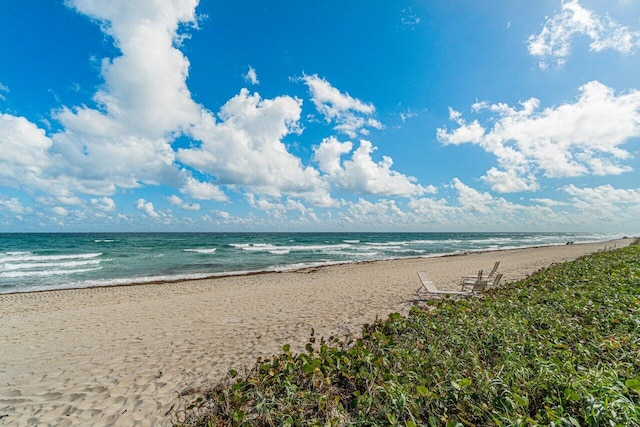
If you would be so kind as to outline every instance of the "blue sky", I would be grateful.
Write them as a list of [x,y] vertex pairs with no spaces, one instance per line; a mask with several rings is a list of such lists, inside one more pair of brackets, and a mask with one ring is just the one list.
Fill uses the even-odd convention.
[[187,0],[55,0],[0,2],[0,231],[556,231],[638,232],[640,212],[640,0],[502,1],[325,1],[312,3]]

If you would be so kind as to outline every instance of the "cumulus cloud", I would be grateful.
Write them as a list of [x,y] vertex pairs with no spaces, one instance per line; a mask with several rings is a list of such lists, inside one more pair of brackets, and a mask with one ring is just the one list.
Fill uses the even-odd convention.
[[77,186],[79,191],[105,195],[113,194],[117,187],[134,188],[146,184],[175,184],[179,179],[179,173],[174,164],[175,156],[170,144],[171,139],[199,119],[201,107],[193,101],[186,85],[190,63],[176,47],[180,39],[178,32],[179,25],[195,23],[196,0],[169,1],[165,0],[143,3],[120,0],[109,2],[90,0],[68,0],[68,5],[100,23],[103,31],[112,38],[121,55],[115,58],[105,58],[102,62],[101,74],[104,82],[93,98],[98,108],[80,106],[71,108],[63,107],[53,115],[64,127],[63,131],[52,136],[53,143],[52,152],[61,155],[68,163],[73,175],[83,182]]
[[560,189],[571,197],[570,202],[580,213],[578,220],[582,223],[588,224],[608,222],[619,227],[624,224],[631,224],[637,228],[637,220],[640,215],[640,188],[630,189],[624,189],[616,188],[610,185],[606,185],[590,188],[589,187],[581,188],[571,184]]
[[350,224],[384,224],[388,226],[405,224],[412,221],[412,217],[397,206],[394,200],[383,199],[373,202],[361,198],[356,202],[348,202],[346,213],[342,213],[340,216],[345,223]]
[[68,215],[69,215],[69,211],[65,208],[60,206],[57,206],[53,208],[52,211],[55,215],[64,217]]
[[279,220],[292,219],[287,215],[292,211],[296,211],[299,215],[298,222],[301,218],[306,222],[317,222],[318,218],[312,209],[305,206],[302,202],[288,198],[285,202],[282,202],[265,197],[257,197],[253,194],[249,193],[246,196],[248,202],[253,207],[268,213],[274,219]]
[[259,80],[258,80],[256,71],[253,67],[249,66],[249,69],[247,73],[244,77],[245,81],[249,82],[253,85],[255,85],[259,84]]
[[533,204],[520,204],[511,202],[502,197],[498,197],[488,192],[482,192],[464,183],[459,178],[454,178],[448,187],[455,193],[450,200],[443,198],[436,199],[432,197],[412,198],[408,205],[416,219],[416,223],[437,224],[452,226],[457,226],[464,229],[484,229],[495,230],[499,227],[518,225],[518,226],[529,225],[533,226],[566,224],[570,222],[565,215],[554,212],[550,205],[545,203]]
[[[193,122],[198,117],[200,108],[192,99],[186,83],[190,61],[176,47],[176,43],[180,38],[178,30],[180,24],[192,24],[196,22],[195,8],[199,0],[159,0],[144,3],[119,0],[107,2],[96,0],[69,0],[68,4],[80,12],[100,22],[104,32],[113,38],[115,44],[122,53],[119,57],[103,60],[101,73],[105,83],[94,97],[105,117],[110,118],[130,131],[152,139],[162,138],[166,132],[173,132]],[[85,126],[82,117],[78,117],[79,124]],[[62,120],[72,120],[69,116]]]
[[385,155],[380,162],[375,162],[370,155],[377,149],[368,140],[361,140],[359,146],[353,153],[350,160],[342,160],[342,156],[351,152],[353,147],[351,142],[341,142],[335,137],[324,138],[320,145],[315,148],[314,159],[318,164],[321,171],[325,173],[330,181],[332,183],[340,188],[361,194],[410,197],[434,191],[433,187],[426,188],[418,184],[414,177],[407,176],[391,169],[394,160]]
[[343,93],[334,87],[326,80],[315,75],[305,76],[302,79],[309,88],[311,99],[318,112],[322,114],[327,123],[335,123],[334,129],[349,136],[354,139],[358,134],[369,135],[369,128],[381,129],[383,127],[381,123],[372,117],[375,112],[375,108],[373,104],[364,102],[352,97],[347,93]]
[[23,117],[0,113],[0,168],[0,183],[7,186],[33,188],[58,194],[64,191],[51,180],[56,171],[59,171],[61,164],[48,152],[52,145],[51,139],[45,135],[45,131]]
[[[305,164],[288,150],[286,141],[302,133],[300,122],[302,100],[285,95],[267,99],[243,89],[215,114],[193,100],[187,84],[190,62],[178,48],[186,35],[180,32],[197,24],[196,8],[198,0],[156,0],[149,2],[82,0],[65,0],[66,5],[96,22],[118,51],[118,55],[102,59],[100,70],[101,83],[89,103],[73,106],[62,106],[50,115],[59,124],[49,133],[23,117],[0,113],[0,184],[42,193],[36,195],[52,212],[78,220],[89,212],[106,216],[117,209],[112,196],[122,189],[135,189],[151,185],[163,185],[173,188],[187,199],[226,202],[230,200],[222,189],[254,194],[253,207],[277,213],[299,212],[300,217],[310,221],[318,218],[303,202],[322,207],[337,206],[329,191],[332,186],[361,194],[410,197],[433,191],[419,185],[416,179],[394,171],[392,159],[383,155],[381,161],[374,161],[371,154],[377,149],[368,141],[363,140],[354,152],[351,143],[323,143],[315,155],[321,170]],[[314,75],[303,77],[313,103],[319,113],[334,130],[354,137],[383,126],[375,118],[375,107],[335,88],[323,78]],[[136,203],[137,208],[153,218],[168,218],[170,211],[156,211],[151,201],[141,198]],[[175,194],[166,200],[185,210],[201,209],[199,203],[188,203]],[[180,136],[192,138],[193,146],[175,150],[171,144]],[[250,84],[259,84],[255,69],[250,65],[245,77]],[[131,217],[116,215],[110,218],[131,221]],[[9,90],[0,83],[0,97]],[[402,116],[403,121],[415,115],[409,111]],[[3,207],[15,206],[4,200]],[[68,212],[67,206],[79,207]]]
[[530,54],[540,58],[540,68],[548,68],[550,60],[556,62],[551,65],[563,65],[571,50],[572,38],[581,35],[588,37],[591,41],[590,46],[591,51],[599,52],[606,49],[612,49],[624,54],[633,53],[640,45],[640,31],[635,31],[623,25],[619,24],[607,16],[601,16],[581,6],[578,0],[563,1],[560,13],[547,19],[540,33],[536,35],[531,35],[528,39],[528,47]]
[[216,121],[212,115],[203,115],[200,123],[191,130],[192,136],[203,143],[198,147],[179,149],[177,158],[185,164],[216,177],[218,185],[236,186],[271,196],[288,195],[302,197],[315,204],[329,206],[332,202],[324,182],[320,179],[318,171],[311,167],[304,166],[299,158],[289,153],[282,140],[286,135],[300,133],[299,122],[302,101],[288,96],[282,96],[271,99],[262,99],[258,93],[251,94],[243,88],[240,93],[226,103],[218,115],[221,121]]
[[173,205],[181,208],[185,210],[197,211],[201,209],[200,205],[196,203],[187,203],[179,197],[177,195],[173,195],[166,198]]
[[152,202],[149,202],[142,198],[137,200],[136,204],[136,208],[144,212],[149,216],[153,218],[158,218],[161,216],[155,210],[154,206]]
[[485,110],[492,114],[494,123],[491,129],[484,128],[476,121],[469,125],[459,117],[454,117],[460,128],[451,131],[441,127],[437,132],[438,139],[445,144],[473,143],[495,155],[501,168],[491,168],[483,178],[495,191],[506,192],[533,190],[538,189],[537,177],[540,173],[549,178],[574,177],[585,175],[609,175],[632,171],[631,167],[621,162],[631,158],[631,154],[621,147],[632,138],[640,136],[640,91],[634,90],[616,95],[614,90],[595,80],[580,87],[580,95],[576,101],[538,111],[539,100],[533,98],[521,104],[519,109],[503,104],[485,104],[475,109],[479,112]]
[[186,176],[184,179],[184,183],[180,191],[184,194],[196,200],[201,200],[228,201],[228,198],[220,188],[209,182],[201,182],[190,176]]
[[23,205],[17,197],[6,198],[0,197],[0,208],[4,208],[15,214],[20,215],[32,212],[32,209]]
[[111,212],[116,209],[116,205],[113,199],[106,197],[100,198],[94,198],[90,199],[91,205],[97,209],[104,212]]

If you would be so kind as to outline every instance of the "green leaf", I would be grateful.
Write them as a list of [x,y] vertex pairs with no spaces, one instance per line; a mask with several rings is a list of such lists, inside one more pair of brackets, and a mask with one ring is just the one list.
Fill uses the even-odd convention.
[[463,378],[458,381],[458,385],[459,384],[461,388],[470,387],[468,386],[472,385],[472,380],[471,380],[467,378]]
[[416,390],[420,396],[425,397],[429,395],[429,391],[427,387],[419,385],[419,386],[416,387]]
[[640,392],[640,377],[635,377],[637,378],[632,378],[625,381],[625,386],[626,386],[630,389],[636,392]]
[[233,421],[237,422],[238,423],[242,422],[242,421],[244,418],[244,412],[239,410],[234,412],[232,418],[233,416]]
[[578,395],[575,391],[570,388],[566,388],[564,392],[564,394],[565,400],[572,401],[576,401],[580,400],[580,395]]

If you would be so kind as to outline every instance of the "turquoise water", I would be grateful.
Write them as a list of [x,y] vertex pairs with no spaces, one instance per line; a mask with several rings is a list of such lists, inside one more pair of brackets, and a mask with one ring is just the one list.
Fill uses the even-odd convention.
[[98,233],[44,234],[0,234],[0,293],[110,285],[186,279],[259,271],[275,271],[336,263],[409,257],[422,257],[481,250],[514,248],[531,246],[600,241],[622,237],[621,235],[573,233]]

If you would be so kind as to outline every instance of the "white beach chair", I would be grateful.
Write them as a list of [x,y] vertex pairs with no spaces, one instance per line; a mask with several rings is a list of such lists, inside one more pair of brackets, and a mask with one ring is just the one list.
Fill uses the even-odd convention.
[[463,276],[460,283],[461,289],[463,291],[468,290],[465,288],[471,288],[482,281],[483,279],[483,270],[479,270],[477,276]]
[[486,288],[490,288],[496,287],[498,286],[503,276],[503,274],[502,273],[498,273],[492,280],[487,281]]
[[416,291],[419,298],[428,297],[448,296],[462,298],[466,298],[483,291],[487,285],[487,281],[477,281],[474,285],[472,289],[465,291],[466,290],[459,291],[441,290],[437,288],[433,282],[429,280],[426,272],[417,272],[418,275],[421,282],[421,286]]
[[491,284],[494,280],[494,276],[497,271],[501,261],[496,261],[494,265],[488,276],[484,277],[482,275],[483,270],[480,270],[477,276],[463,276],[461,282],[461,287],[463,291],[465,288],[472,287],[476,282],[481,281],[485,281]]

